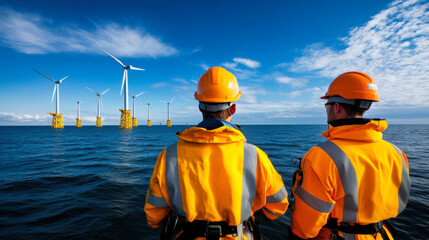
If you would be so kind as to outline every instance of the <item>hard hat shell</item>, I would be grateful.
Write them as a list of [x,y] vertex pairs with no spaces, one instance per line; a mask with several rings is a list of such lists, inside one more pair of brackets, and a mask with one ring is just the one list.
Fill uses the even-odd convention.
[[196,100],[203,102],[207,102],[220,103],[237,101],[241,95],[238,84],[237,80],[234,75],[225,69],[221,67],[213,67],[208,69],[200,78],[198,82],[198,89],[194,95]]
[[347,72],[340,75],[331,83],[328,90],[325,95],[320,98],[323,99],[328,99],[333,96],[340,96],[346,99],[358,99],[379,102],[379,95],[377,90],[377,86],[373,78],[367,74],[360,72],[355,72]]

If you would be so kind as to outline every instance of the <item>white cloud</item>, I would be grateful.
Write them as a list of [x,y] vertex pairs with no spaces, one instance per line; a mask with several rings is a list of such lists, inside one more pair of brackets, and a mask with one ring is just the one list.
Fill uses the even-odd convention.
[[51,115],[45,114],[41,115],[37,114],[20,114],[14,113],[0,112],[0,123],[14,123],[12,124],[19,123],[32,123],[30,124],[39,123],[43,123],[47,121],[53,117]]
[[267,94],[267,91],[263,88],[260,86],[256,87],[244,86],[240,86],[240,90],[242,94],[242,95],[239,100],[241,102],[245,103],[249,103],[253,104],[258,102],[258,97],[260,97]]
[[303,56],[298,58],[291,65],[289,70],[296,72],[314,72],[318,75],[332,79],[345,71],[362,71],[371,75],[377,82],[380,95],[381,104],[400,106],[408,105],[421,106],[429,106],[429,82],[427,78],[429,74],[429,13],[428,9],[429,5],[426,1],[410,0],[397,0],[375,16],[363,26],[352,29],[347,36],[341,39],[345,46],[343,50],[338,50],[318,44],[314,44],[306,48]]
[[201,64],[200,66],[205,70],[208,70],[209,69],[209,65],[205,64]]
[[159,83],[152,84],[151,87],[154,88],[159,88],[164,87],[168,85],[166,82],[157,82]]
[[178,82],[184,84],[189,84],[189,83],[186,79],[180,78],[172,78],[173,81]]
[[314,87],[312,88],[308,88],[306,89],[289,92],[283,95],[287,95],[289,98],[293,98],[298,97],[304,95],[308,97],[311,97],[315,99],[318,99],[326,93],[318,87]]
[[0,43],[23,53],[30,54],[41,54],[65,52],[97,53],[101,53],[100,48],[105,49],[115,56],[140,57],[150,57],[154,58],[174,55],[178,53],[177,49],[162,42],[161,40],[140,28],[136,27],[123,26],[115,23],[100,25],[95,25],[93,29],[85,30],[67,23],[55,23],[36,14],[22,13],[6,8],[0,8]]
[[254,60],[242,58],[233,58],[233,60],[234,62],[242,64],[246,66],[246,67],[253,68],[251,69],[257,68],[261,66],[260,63],[260,62]]
[[236,70],[236,68],[238,65],[238,63],[237,63],[225,62],[227,63],[222,63],[222,67],[223,66],[226,68],[233,69],[231,70]]
[[299,78],[294,78],[283,76],[282,76],[274,78],[280,83],[287,84],[293,87],[303,87],[307,84],[308,80]]

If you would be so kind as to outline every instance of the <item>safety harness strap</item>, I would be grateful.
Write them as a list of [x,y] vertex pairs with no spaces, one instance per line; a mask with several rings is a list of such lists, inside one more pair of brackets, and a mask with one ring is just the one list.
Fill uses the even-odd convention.
[[197,237],[206,237],[207,240],[219,240],[220,237],[225,237],[226,235],[230,235],[237,236],[237,228],[242,227],[242,225],[234,226],[229,226],[227,222],[212,222],[196,220],[192,222],[186,222],[183,227],[184,234],[189,235],[189,239],[193,239]]
[[374,235],[380,233],[383,239],[384,240],[389,240],[389,238],[386,232],[383,227],[383,221],[378,222],[376,223],[365,225],[361,225],[357,224],[351,225],[347,223],[342,223],[338,224],[336,218],[333,218],[328,220],[327,224],[322,227],[331,229],[333,234],[338,236],[338,232],[342,232],[352,234]]

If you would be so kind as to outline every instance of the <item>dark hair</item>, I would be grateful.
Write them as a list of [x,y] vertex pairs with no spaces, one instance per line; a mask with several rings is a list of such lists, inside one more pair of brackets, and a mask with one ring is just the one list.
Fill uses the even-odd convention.
[[232,106],[224,110],[222,110],[215,112],[210,112],[203,110],[201,110],[203,116],[203,120],[210,119],[221,119],[225,120],[229,117],[232,116],[232,109],[234,105],[232,105]]
[[340,103],[339,103],[344,109],[346,112],[350,117],[363,116],[367,109],[363,109],[356,106],[350,104]]

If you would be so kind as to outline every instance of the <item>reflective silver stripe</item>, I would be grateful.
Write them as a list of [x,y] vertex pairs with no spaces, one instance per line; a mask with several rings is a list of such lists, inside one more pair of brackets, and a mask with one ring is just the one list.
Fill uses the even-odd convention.
[[346,240],[356,240],[356,236],[355,234],[351,234],[342,232],[343,238]]
[[268,196],[266,198],[266,202],[269,203],[278,203],[283,201],[288,195],[287,190],[286,191],[284,184],[277,193],[273,194],[274,195]]
[[243,233],[247,238],[247,240],[253,240],[253,235],[247,228],[246,226],[244,229],[242,228],[243,229]]
[[392,144],[391,144],[396,150],[401,157],[402,161],[402,171],[401,184],[399,188],[398,195],[399,206],[398,207],[398,214],[404,210],[407,204],[408,199],[411,185],[411,183],[408,171],[405,160],[403,157],[402,152],[398,147]]
[[251,208],[253,200],[255,196],[256,190],[256,178],[257,156],[256,147],[250,144],[244,143],[243,166],[242,194],[241,201],[241,222],[246,221],[251,215]]
[[350,160],[344,152],[334,143],[330,141],[325,142],[317,145],[328,154],[333,160],[336,165],[343,187],[345,195],[344,198],[344,202],[343,217],[342,222],[357,222],[358,202],[358,182],[356,173],[353,165]]
[[158,197],[151,194],[149,190],[148,194],[147,203],[148,203],[156,207],[168,207],[168,206],[164,198],[162,197]]
[[284,214],[280,214],[272,212],[271,210],[265,207],[262,208],[270,214],[278,217],[279,217],[283,215]]
[[167,147],[166,154],[166,182],[168,190],[170,203],[174,211],[175,211],[182,216],[186,216],[183,210],[181,191],[180,184],[178,169],[177,143]]
[[309,193],[301,186],[302,182],[302,178],[297,184],[297,186],[295,190],[295,194],[301,198],[307,205],[319,212],[326,213],[330,213],[334,207],[334,203],[324,202],[326,201],[321,200]]

